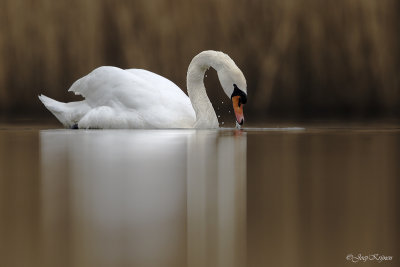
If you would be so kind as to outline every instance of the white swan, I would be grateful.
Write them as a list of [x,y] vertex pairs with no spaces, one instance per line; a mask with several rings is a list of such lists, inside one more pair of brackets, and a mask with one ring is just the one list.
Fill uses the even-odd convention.
[[217,71],[220,82],[226,94],[232,100],[237,122],[242,125],[244,121],[243,112],[243,105],[247,100],[247,85],[243,74],[230,57],[224,53],[210,50],[199,53],[190,63],[187,74],[187,88],[189,97],[177,86],[169,80],[149,71],[138,69],[130,69],[124,70],[119,68],[106,66],[100,67],[75,82],[68,91],[83,96],[85,100],[76,102],[62,103],[42,95],[38,97],[46,107],[65,127],[74,128],[183,128],[218,128],[219,124],[215,112],[207,95],[203,81],[206,70],[211,66]]

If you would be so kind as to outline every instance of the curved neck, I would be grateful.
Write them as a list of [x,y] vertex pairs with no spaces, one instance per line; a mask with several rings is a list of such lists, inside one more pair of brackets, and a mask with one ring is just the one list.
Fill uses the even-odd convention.
[[219,126],[218,120],[214,109],[207,95],[205,87],[203,82],[205,73],[210,67],[214,68],[217,72],[221,69],[221,65],[218,61],[218,56],[220,52],[212,51],[204,51],[199,54],[193,58],[188,68],[187,77],[187,89],[189,97],[196,114],[196,121],[195,128],[218,128]]

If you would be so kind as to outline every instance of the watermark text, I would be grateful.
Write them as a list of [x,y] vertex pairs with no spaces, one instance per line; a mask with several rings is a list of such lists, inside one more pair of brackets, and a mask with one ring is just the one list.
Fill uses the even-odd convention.
[[348,254],[345,259],[354,263],[362,262],[373,261],[380,263],[387,261],[392,261],[393,257],[394,256],[389,256],[383,255],[376,253],[377,254],[362,255],[360,252],[358,255]]

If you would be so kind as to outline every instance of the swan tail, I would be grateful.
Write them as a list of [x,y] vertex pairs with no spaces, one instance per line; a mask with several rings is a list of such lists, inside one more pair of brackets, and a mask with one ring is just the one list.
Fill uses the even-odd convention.
[[87,112],[88,108],[87,104],[83,101],[67,103],[60,102],[50,98],[44,95],[39,95],[38,97],[43,104],[65,127],[70,128],[76,128],[78,122],[83,115]]

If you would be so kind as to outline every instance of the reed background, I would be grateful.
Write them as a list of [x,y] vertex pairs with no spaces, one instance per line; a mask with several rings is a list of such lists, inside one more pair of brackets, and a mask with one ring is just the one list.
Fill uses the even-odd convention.
[[[303,0],[299,1],[283,0],[137,0],[133,1],[117,0],[75,0],[63,1],[41,0],[2,0],[0,6],[0,119],[7,120],[19,117],[32,118],[47,118],[51,117],[35,96],[42,93],[61,101],[79,100],[66,91],[75,80],[101,65],[113,65],[123,68],[145,68],[169,78],[184,90],[187,66],[194,55],[203,50],[209,49],[220,50],[229,54],[243,71],[248,81],[248,103],[245,107],[247,118],[254,121],[265,121],[272,118],[285,119],[331,119],[364,119],[400,116],[400,53],[400,1],[391,0],[382,1],[374,0]],[[215,72],[210,72],[207,82],[209,97],[219,99],[222,95]],[[221,110],[229,108],[222,105]]]

